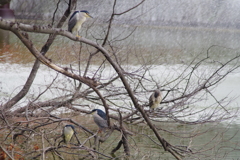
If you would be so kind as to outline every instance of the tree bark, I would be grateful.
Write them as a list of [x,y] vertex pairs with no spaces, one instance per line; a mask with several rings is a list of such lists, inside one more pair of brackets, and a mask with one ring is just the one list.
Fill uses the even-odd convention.
[[[6,103],[4,104],[2,109],[4,110],[9,109],[24,97],[28,92],[35,78],[40,65],[41,64],[39,60],[37,58],[36,60],[31,71],[29,76],[25,84],[19,93],[16,95]],[[76,5],[76,0],[69,0],[69,4],[67,9],[66,10],[64,14],[57,25],[57,28],[61,28],[69,15],[70,15],[71,11]],[[55,38],[58,35],[54,34],[50,34],[48,39],[44,46],[42,47],[41,54],[44,55],[46,54],[49,48],[53,42]]]

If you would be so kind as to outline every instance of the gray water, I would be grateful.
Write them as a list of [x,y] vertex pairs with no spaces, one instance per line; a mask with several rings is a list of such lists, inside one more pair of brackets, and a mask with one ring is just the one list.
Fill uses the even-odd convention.
[[[113,43],[122,46],[122,54],[129,49],[137,48],[136,51],[142,54],[148,60],[156,60],[152,63],[157,67],[150,72],[155,73],[159,71],[163,73],[167,72],[173,74],[180,71],[179,67],[183,64],[189,64],[193,58],[200,54],[200,57],[205,57],[209,48],[209,54],[213,60],[225,62],[237,54],[239,54],[239,48],[240,34],[239,30],[235,30],[220,28],[208,28],[176,27],[163,26],[150,28],[146,26],[123,26],[115,26],[115,28],[111,33],[112,38],[117,40],[125,37],[119,33],[127,34],[136,27],[136,31],[133,36],[124,41],[117,41]],[[172,124],[155,122],[163,128],[170,128],[177,132],[182,132],[192,130],[198,132],[209,130],[208,132],[196,138],[188,139],[174,138],[165,132],[163,133],[164,138],[175,144],[189,145],[193,148],[200,148],[205,149],[205,144],[208,144],[206,148],[212,148],[200,155],[201,159],[236,159],[240,157],[240,140],[240,135],[239,131],[240,127],[240,121],[239,117],[235,117],[229,121],[224,121],[218,124],[208,124],[187,126],[178,124]],[[8,54],[0,56],[0,101],[4,102],[17,93],[25,82],[31,69],[32,63],[24,64],[12,64],[11,59],[7,58]],[[216,88],[215,93],[218,98],[222,98],[227,95],[229,98],[233,97],[237,97],[230,105],[234,108],[239,108],[240,101],[239,96],[240,84],[239,86],[240,70],[238,69],[227,76],[221,84]],[[137,141],[132,143],[139,143],[142,147],[133,158],[154,159],[174,159],[165,152],[159,153],[159,147],[148,139],[144,140],[135,138]],[[26,99],[22,100],[18,106],[25,105],[27,101],[37,95],[45,85],[49,84],[56,75],[55,72],[42,66],[39,72],[32,88]],[[52,96],[60,96],[62,93],[47,92],[41,99],[45,100]],[[9,44],[13,45],[17,43],[16,37],[9,35]],[[70,40],[63,38],[57,38],[56,45]],[[94,30],[103,26],[98,26],[92,28],[88,33],[97,34]],[[144,128],[144,133],[154,136],[148,128]],[[139,66],[138,61],[132,62],[132,68]],[[201,70],[207,70],[211,67],[204,65]],[[106,74],[113,72],[112,69],[106,68]],[[68,80],[64,76],[60,76],[60,81]],[[195,106],[201,107],[205,105],[201,103]],[[99,66],[92,66],[93,71]],[[43,40],[35,40],[40,43]],[[93,38],[88,34],[88,38]],[[194,157],[196,160],[200,157]]]

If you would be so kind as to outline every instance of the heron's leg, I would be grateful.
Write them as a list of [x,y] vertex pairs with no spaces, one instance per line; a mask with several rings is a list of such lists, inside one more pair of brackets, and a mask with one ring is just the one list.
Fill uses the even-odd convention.
[[80,36],[78,31],[77,30],[77,35],[76,36],[80,38],[82,37]]
[[150,113],[154,112],[154,108],[150,108],[149,111]]
[[68,143],[67,146],[67,148],[71,148],[70,145],[70,143]]
[[102,132],[102,130],[100,128],[97,133],[101,134]]

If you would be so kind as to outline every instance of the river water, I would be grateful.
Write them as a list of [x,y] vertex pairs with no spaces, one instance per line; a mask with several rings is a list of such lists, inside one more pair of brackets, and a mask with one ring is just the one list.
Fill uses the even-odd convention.
[[[157,27],[153,27],[150,29],[146,26],[138,26],[130,27],[125,25],[120,27],[115,26],[115,28],[111,34],[112,38],[117,37],[117,39],[123,38],[120,33],[128,34],[136,27],[134,34],[129,38],[124,41],[117,41],[113,43],[122,46],[121,52],[135,48],[135,52],[141,52],[143,59],[150,60],[154,66],[149,73],[155,75],[161,71],[161,78],[167,79],[171,74],[176,76],[176,72],[181,73],[184,69],[179,66],[187,66],[193,58],[199,55],[199,58],[207,56],[207,51],[213,61],[226,62],[239,53],[240,31],[221,28],[201,28],[171,27],[167,26]],[[207,124],[186,126],[181,124],[156,123],[164,128],[168,127],[177,128],[182,132],[192,130],[197,133],[201,131],[209,130],[207,133],[197,137],[191,141],[191,139],[179,141],[179,138],[174,138],[170,135],[164,134],[165,139],[171,138],[173,143],[191,144],[195,148],[204,150],[203,146],[208,143],[209,151],[202,154],[200,159],[236,159],[240,157],[240,135],[239,131],[240,127],[240,120],[238,115],[233,118],[217,124]],[[3,53],[3,48],[0,57],[0,103],[6,102],[9,98],[14,96],[23,86],[31,70],[33,61],[31,57],[30,53],[20,53],[27,50],[12,51],[10,47],[19,43],[14,36],[10,35],[8,42],[10,49]],[[239,108],[240,100],[240,87],[239,83],[240,77],[240,70],[239,68],[227,76],[214,90],[215,97],[219,99],[226,97],[233,99],[229,106],[234,109]],[[68,80],[69,79],[58,74],[46,67],[42,65],[38,73],[33,86],[26,98],[19,102],[19,106],[26,104],[29,99],[34,99],[35,96],[40,93],[45,86],[50,84],[57,75],[59,82]],[[171,159],[168,154],[159,153],[159,147],[154,146],[154,142],[142,141],[140,137],[138,142],[142,143],[142,147],[138,153],[138,158],[145,153],[153,156],[145,158],[152,159],[159,159],[164,157],[164,159]],[[41,100],[46,100],[51,96],[55,97],[60,96],[63,92],[56,92],[50,91],[41,97]],[[200,108],[212,104],[213,99],[209,98],[207,101],[194,104]],[[130,60],[126,66],[132,68],[137,68],[141,65],[136,61]],[[198,71],[211,71],[212,66],[205,64]],[[108,75],[110,78],[110,73],[115,72],[110,68],[106,67],[104,75]],[[69,40],[58,38],[57,44],[68,41]],[[95,35],[95,30],[102,27],[93,28],[89,32]],[[63,83],[57,83],[63,88],[66,87]],[[148,129],[144,129],[144,133],[151,131]],[[92,66],[93,70],[98,68],[98,66]],[[229,67],[237,64],[230,63]],[[152,146],[148,151],[144,150]],[[138,61],[142,64],[143,60]],[[213,155],[208,158],[207,155]],[[200,157],[194,157],[196,160]],[[25,58],[30,60],[25,60]]]

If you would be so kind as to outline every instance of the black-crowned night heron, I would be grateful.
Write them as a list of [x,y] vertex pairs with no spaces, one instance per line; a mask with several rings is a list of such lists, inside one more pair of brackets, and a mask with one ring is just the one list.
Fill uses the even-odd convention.
[[69,143],[74,133],[74,126],[72,125],[66,125],[63,129],[63,137],[64,141],[67,145],[67,147],[70,147],[70,143]]
[[75,11],[71,16],[68,23],[68,31],[72,33],[75,32],[77,32],[76,36],[77,35],[79,37],[80,37],[79,34],[79,32],[83,23],[85,22],[87,18],[92,18],[92,17],[89,13],[89,12],[85,10],[80,10],[82,11]]
[[158,89],[154,91],[154,94],[153,92],[149,98],[149,106],[151,110],[153,110],[158,107],[159,107],[160,103],[162,100],[162,99],[161,93]]
[[99,132],[104,131],[108,128],[107,117],[107,115],[102,110],[98,109],[94,109],[88,114],[92,114],[93,116],[94,122],[97,124],[99,128]]

